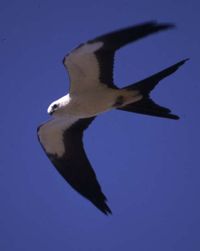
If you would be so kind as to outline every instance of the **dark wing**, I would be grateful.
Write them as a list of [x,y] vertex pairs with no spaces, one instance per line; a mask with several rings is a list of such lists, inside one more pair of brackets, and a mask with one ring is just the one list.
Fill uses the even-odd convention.
[[[100,82],[105,84],[109,87],[113,88],[117,88],[113,82],[113,71],[114,57],[115,51],[127,44],[154,33],[174,27],[170,24],[158,24],[155,22],[148,22],[142,24],[133,26],[123,29],[106,34],[98,37],[83,44],[76,48],[69,54],[64,58],[63,62],[68,71],[70,76],[71,84],[70,92],[76,91],[80,88],[83,88],[91,83],[91,85],[99,84]],[[82,80],[87,80],[84,82],[82,81],[82,87],[79,83],[80,78]]]
[[[89,125],[93,121],[95,117],[91,117],[93,118],[81,119],[69,126],[64,130],[60,127],[59,122],[57,128],[62,134],[62,142],[64,149],[63,155],[61,155],[55,152],[48,152],[48,145],[54,143],[58,144],[58,140],[55,140],[55,135],[59,138],[59,133],[55,133],[55,127],[52,132],[52,124],[48,128],[44,123],[45,128],[40,127],[38,131],[39,140],[46,153],[58,171],[71,186],[82,195],[92,202],[94,205],[104,213],[108,214],[112,212],[106,203],[106,198],[102,191],[100,186],[97,180],[95,173],[92,168],[84,150],[82,138],[83,138],[83,132]],[[52,138],[52,140],[48,140],[48,142],[45,142],[45,134],[49,129],[48,138]],[[60,146],[57,146],[58,150],[61,150]]]

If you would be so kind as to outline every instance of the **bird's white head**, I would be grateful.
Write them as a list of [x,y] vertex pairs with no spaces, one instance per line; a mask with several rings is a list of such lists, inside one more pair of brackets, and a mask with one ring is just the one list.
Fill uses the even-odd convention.
[[66,95],[55,101],[50,104],[47,110],[47,113],[50,115],[58,116],[63,114],[64,108],[68,105],[70,101],[70,97],[68,93],[67,95]]

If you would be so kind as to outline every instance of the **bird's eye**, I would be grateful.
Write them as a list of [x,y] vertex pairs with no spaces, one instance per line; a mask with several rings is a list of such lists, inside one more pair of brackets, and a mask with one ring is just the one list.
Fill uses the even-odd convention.
[[55,103],[52,107],[53,110],[57,109],[58,107],[57,103],[56,105]]

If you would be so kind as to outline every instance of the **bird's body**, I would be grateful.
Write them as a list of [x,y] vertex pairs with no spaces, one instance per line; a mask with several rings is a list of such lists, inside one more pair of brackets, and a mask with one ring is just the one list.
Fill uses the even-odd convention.
[[124,90],[120,90],[109,88],[103,85],[100,85],[95,88],[90,88],[92,89],[82,91],[81,93],[73,94],[72,95],[68,94],[55,102],[63,102],[63,107],[56,114],[52,116],[58,117],[68,115],[76,116],[79,118],[86,118],[98,115],[99,114],[105,112],[109,110],[117,107],[117,101],[119,97],[123,98],[123,106],[140,100],[142,96],[138,92],[133,90],[131,91]]
[[113,71],[114,55],[115,51],[126,44],[153,33],[170,28],[173,25],[165,24],[157,24],[153,22],[149,22],[141,25],[134,26],[98,37],[83,44],[76,48],[64,58],[63,63],[69,72],[70,78],[70,89],[69,93],[51,104],[48,109],[48,113],[54,118],[41,125],[38,129],[38,138],[43,148],[50,159],[60,173],[72,187],[88,199],[105,214],[112,213],[106,202],[106,198],[102,192],[94,172],[85,153],[82,140],[83,132],[94,119],[97,115],[115,108],[121,110],[167,118],[178,119],[178,116],[171,114],[170,110],[164,107],[158,105],[150,99],[149,95],[152,89],[157,85],[159,81],[176,71],[187,60],[183,60],[143,80],[120,89],[113,84]]

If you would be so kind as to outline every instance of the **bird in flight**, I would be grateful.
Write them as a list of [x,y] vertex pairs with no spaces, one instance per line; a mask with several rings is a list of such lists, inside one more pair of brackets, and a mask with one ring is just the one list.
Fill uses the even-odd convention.
[[142,24],[136,25],[109,33],[88,41],[80,45],[64,57],[63,63],[69,74],[70,80],[70,88],[69,93],[50,104],[47,110],[48,114],[52,115],[52,119],[38,127],[37,131],[39,142],[49,158],[58,171],[73,188],[92,203],[105,214],[112,214],[111,210],[107,204],[107,199],[103,192],[92,167],[85,152],[83,144],[83,133],[97,116],[102,113],[113,109],[149,115],[177,120],[179,117],[171,113],[169,109],[156,104],[150,97],[150,93],[159,82],[163,79],[176,71],[179,67],[185,63],[187,59],[181,61],[165,69],[142,80],[122,88],[118,88],[113,81],[113,76],[114,56],[116,51],[127,44],[157,32],[163,31],[175,27],[171,24],[152,22],[147,22]]

